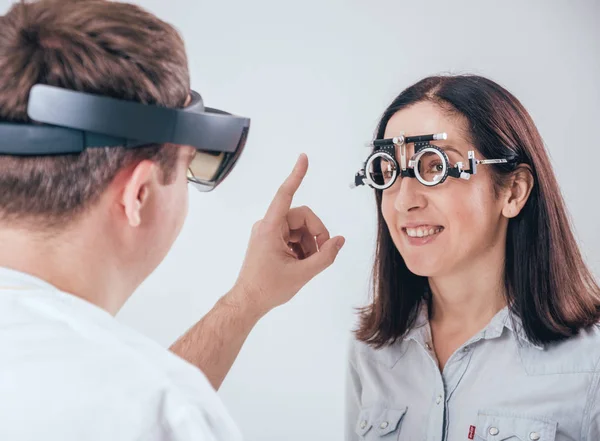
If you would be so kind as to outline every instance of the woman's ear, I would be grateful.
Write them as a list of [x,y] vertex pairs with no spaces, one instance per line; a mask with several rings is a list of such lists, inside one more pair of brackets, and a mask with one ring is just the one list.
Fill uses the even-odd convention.
[[514,218],[519,214],[527,201],[530,195],[534,185],[534,181],[533,174],[529,165],[525,164],[520,164],[512,174],[508,182],[508,186],[506,190],[506,200],[502,212],[503,215],[508,218]]

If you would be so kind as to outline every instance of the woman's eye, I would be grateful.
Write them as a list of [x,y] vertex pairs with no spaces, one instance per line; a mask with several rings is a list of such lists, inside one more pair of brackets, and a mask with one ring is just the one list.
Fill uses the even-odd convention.
[[431,164],[431,170],[437,172],[442,172],[444,167],[443,168],[443,164],[440,162],[435,163]]

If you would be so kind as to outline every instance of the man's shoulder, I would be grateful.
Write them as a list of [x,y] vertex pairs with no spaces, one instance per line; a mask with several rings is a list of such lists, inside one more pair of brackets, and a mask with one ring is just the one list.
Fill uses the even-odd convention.
[[228,429],[234,425],[218,396],[202,372],[144,335],[120,323],[108,314],[70,310],[67,304],[57,306],[55,301],[39,301],[31,295],[26,301],[19,299],[18,304],[8,305],[6,296],[0,303],[6,307],[0,314],[0,349],[4,361],[0,365],[0,394],[9,399],[10,407],[0,406],[0,419],[6,423],[13,416],[30,414],[32,422],[74,420],[84,422],[92,427],[119,428],[139,434],[146,430],[178,431],[184,426],[193,433],[216,426]]
[[[70,310],[66,308],[47,312],[36,304],[38,309],[29,316],[24,316],[20,326],[13,327],[12,338],[22,340],[21,348],[27,351],[41,362],[50,361],[59,365],[63,364],[65,371],[77,371],[101,381],[104,379],[117,389],[128,390],[134,387],[144,387],[148,389],[171,390],[195,397],[199,395],[214,395],[214,390],[201,370],[185,361],[140,332],[122,323],[104,311],[92,310],[79,315],[83,310]],[[56,305],[49,303],[45,307],[49,310]]]

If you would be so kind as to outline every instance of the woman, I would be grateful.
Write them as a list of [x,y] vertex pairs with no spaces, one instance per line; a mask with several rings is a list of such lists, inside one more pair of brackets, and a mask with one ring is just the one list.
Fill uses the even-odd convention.
[[[359,328],[350,350],[347,403],[346,440],[531,440],[535,441],[600,440],[600,327],[600,289],[584,263],[571,230],[561,194],[541,138],[530,116],[516,98],[494,82],[478,76],[428,77],[402,92],[385,111],[377,130],[375,149],[387,147],[387,152],[372,160],[357,178],[376,188],[379,227],[372,303],[361,310]],[[439,133],[435,138],[407,138]]]

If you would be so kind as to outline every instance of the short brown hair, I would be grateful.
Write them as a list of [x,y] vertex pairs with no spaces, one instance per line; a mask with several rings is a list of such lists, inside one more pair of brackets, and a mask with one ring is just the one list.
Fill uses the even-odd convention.
[[[174,108],[183,106],[189,94],[190,86],[184,43],[174,28],[138,6],[103,0],[40,0],[14,4],[5,16],[0,16],[0,121],[28,122],[26,107],[31,86],[39,83],[145,103]],[[169,180],[177,159],[177,147],[169,145],[149,145],[140,148],[126,149],[122,147],[90,148],[79,154],[28,157],[0,155],[0,219],[7,222],[27,220],[43,221],[44,226],[59,225],[73,219],[96,201],[122,168],[148,158],[159,163],[165,180]]]
[[[397,112],[419,102],[429,101],[438,104],[443,110],[466,118],[469,138],[484,158],[516,158],[519,164],[525,164],[531,168],[535,183],[529,198],[519,215],[509,220],[506,241],[506,256],[504,264],[504,283],[506,300],[512,313],[521,319],[525,333],[531,342],[545,344],[566,339],[595,324],[600,320],[600,289],[583,259],[572,231],[563,199],[542,139],[531,117],[519,101],[505,89],[491,80],[474,75],[428,77],[407,88],[397,96],[383,114],[376,131],[376,138],[383,138],[389,120]],[[432,301],[427,279],[411,272],[394,244],[381,210],[382,190],[376,190],[378,229],[376,256],[373,271],[373,301],[360,310],[360,324],[356,334],[358,339],[375,347],[392,344],[415,324],[422,301]],[[498,164],[492,167],[495,184],[500,186],[505,178],[514,172],[517,165]]]

